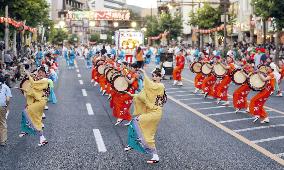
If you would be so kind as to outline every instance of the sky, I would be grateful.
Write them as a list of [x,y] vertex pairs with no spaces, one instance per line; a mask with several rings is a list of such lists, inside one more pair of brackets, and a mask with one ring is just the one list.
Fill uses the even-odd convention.
[[126,0],[127,4],[132,5],[134,5],[145,8],[151,8],[152,5],[152,8],[156,8],[157,6],[157,0]]

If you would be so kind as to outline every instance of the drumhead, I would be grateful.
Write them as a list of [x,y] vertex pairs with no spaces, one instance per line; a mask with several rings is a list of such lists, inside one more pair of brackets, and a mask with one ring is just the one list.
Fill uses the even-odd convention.
[[267,82],[262,81],[260,77],[257,73],[253,74],[249,77],[249,85],[252,90],[256,91],[260,91],[264,89],[265,87]]
[[224,77],[226,75],[227,71],[224,67],[223,69],[223,66],[221,64],[217,64],[213,66],[213,73],[219,78]]
[[98,66],[98,70],[99,74],[102,74],[100,75],[104,74],[105,65],[102,64]]
[[110,67],[105,67],[104,72],[105,78],[107,76],[107,72],[113,68]]
[[99,60],[96,60],[94,64],[95,66],[99,66],[100,64],[104,62],[105,61],[101,59],[97,59]]
[[201,73],[201,71],[202,63],[198,62],[194,62],[191,64],[191,68],[190,68],[193,73]]
[[117,75],[113,80],[113,88],[119,92],[123,92],[128,90],[129,86],[129,84],[126,80],[125,77],[120,76],[122,75]]
[[246,74],[242,69],[238,68],[239,69],[235,69],[232,73],[231,76],[232,74],[232,80],[236,85],[240,85],[244,84],[247,80],[247,77],[244,75]]
[[211,73],[212,71],[212,69],[208,67],[208,63],[204,63],[201,68],[201,72],[205,75],[207,75]]

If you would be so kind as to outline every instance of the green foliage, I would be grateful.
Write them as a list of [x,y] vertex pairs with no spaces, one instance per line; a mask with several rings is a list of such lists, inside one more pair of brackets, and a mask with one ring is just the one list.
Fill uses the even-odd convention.
[[89,41],[94,42],[99,42],[100,40],[100,34],[96,33],[95,33],[91,35]]
[[220,21],[221,16],[221,12],[220,8],[214,8],[208,4],[205,3],[203,7],[198,9],[196,13],[193,13],[193,12],[189,14],[190,19],[189,24],[194,26],[198,26],[200,30],[201,29],[208,29],[216,27],[221,25],[221,19]]
[[48,9],[49,7],[46,1],[47,0],[3,0],[0,4],[0,15],[3,16],[5,15],[5,6],[8,5],[9,7],[9,17],[10,17],[18,21],[22,21],[26,20],[26,25],[33,27],[35,27],[43,23],[47,20],[48,20]]
[[173,16],[167,13],[163,13],[158,17],[149,17],[149,16],[145,18],[146,22],[146,26],[147,30],[146,33],[146,37],[153,36],[157,36],[161,33],[162,33],[166,30],[168,30],[170,33],[168,38],[173,39],[177,39],[177,37],[181,35],[182,29],[182,20],[180,15],[175,15]]
[[[75,45],[77,42],[78,44],[79,38],[77,35],[78,34],[72,34],[69,38],[69,43]],[[67,34],[67,36],[68,36],[68,35]]]
[[274,19],[274,22],[277,30],[282,30],[280,29],[284,28],[284,13],[283,8],[284,10],[284,1],[282,0],[252,0],[252,4],[254,8],[254,11],[257,16],[261,17],[266,20],[271,17],[272,18]]
[[62,44],[64,40],[66,40],[68,37],[68,33],[62,29],[54,29],[54,27],[50,34],[49,41],[54,44]]

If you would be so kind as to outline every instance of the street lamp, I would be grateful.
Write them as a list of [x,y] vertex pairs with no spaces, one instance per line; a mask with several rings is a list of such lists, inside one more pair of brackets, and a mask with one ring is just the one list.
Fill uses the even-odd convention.
[[114,22],[113,25],[116,29],[119,25],[119,23],[118,22]]
[[65,22],[63,21],[59,21],[58,25],[60,29],[61,28],[64,28],[65,26]]
[[132,29],[133,28],[137,27],[137,23],[136,22],[132,22],[131,25]]
[[145,27],[141,29],[144,33],[145,32],[147,31],[147,27],[146,29]]

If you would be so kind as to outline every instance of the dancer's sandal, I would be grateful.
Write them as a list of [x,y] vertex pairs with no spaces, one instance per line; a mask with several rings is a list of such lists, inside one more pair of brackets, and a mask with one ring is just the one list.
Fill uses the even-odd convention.
[[37,145],[39,146],[43,146],[47,144],[48,144],[48,140],[47,142],[46,140],[41,142]]
[[29,134],[25,132],[21,132],[19,135],[20,139],[21,138],[25,136]]
[[159,162],[159,160],[148,160],[147,163],[150,164],[155,164]]

